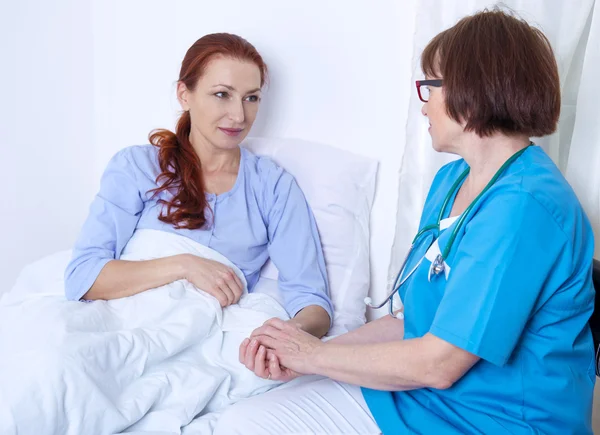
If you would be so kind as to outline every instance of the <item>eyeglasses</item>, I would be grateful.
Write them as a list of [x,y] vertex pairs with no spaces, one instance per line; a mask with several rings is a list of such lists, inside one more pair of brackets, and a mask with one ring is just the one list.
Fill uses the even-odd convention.
[[429,100],[430,91],[429,86],[438,87],[442,86],[442,79],[435,79],[433,80],[416,80],[416,84],[418,95],[421,101],[425,103]]

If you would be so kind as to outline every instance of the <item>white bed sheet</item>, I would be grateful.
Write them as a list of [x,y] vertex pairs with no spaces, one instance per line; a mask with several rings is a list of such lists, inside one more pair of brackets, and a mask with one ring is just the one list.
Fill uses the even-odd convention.
[[[241,341],[266,320],[273,317],[288,318],[285,309],[266,294],[245,294],[239,304],[221,310],[216,300],[183,280],[127,298],[89,303],[69,302],[64,299],[62,275],[70,254],[61,252],[25,268],[14,289],[0,299],[0,431],[2,435],[151,433],[177,434],[197,416],[193,425],[194,433],[210,434],[219,411],[238,400],[266,391],[279,383],[260,379],[238,362],[238,351]],[[188,251],[232,266],[245,283],[242,273],[219,254],[182,236],[158,231],[142,230],[134,235],[122,258],[139,261]]]

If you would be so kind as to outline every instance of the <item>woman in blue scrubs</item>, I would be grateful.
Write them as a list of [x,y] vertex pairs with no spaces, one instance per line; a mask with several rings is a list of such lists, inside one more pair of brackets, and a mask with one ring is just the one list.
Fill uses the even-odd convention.
[[423,51],[422,66],[426,81],[417,83],[434,149],[462,157],[440,169],[433,182],[423,210],[420,228],[435,225],[418,237],[405,272],[417,267],[398,292],[404,303],[403,321],[388,315],[352,332],[325,343],[288,324],[273,319],[255,332],[255,338],[268,349],[271,377],[288,380],[307,374],[323,375],[324,379],[255,397],[229,408],[218,425],[215,434],[268,434],[333,433],[387,434],[521,434],[530,433],[591,434],[591,408],[594,383],[594,351],[588,322],[595,299],[591,276],[594,234],[575,194],[551,159],[529,139],[550,134],[556,129],[560,108],[560,83],[555,59],[548,40],[541,32],[509,14],[496,10],[476,13],[436,36]]

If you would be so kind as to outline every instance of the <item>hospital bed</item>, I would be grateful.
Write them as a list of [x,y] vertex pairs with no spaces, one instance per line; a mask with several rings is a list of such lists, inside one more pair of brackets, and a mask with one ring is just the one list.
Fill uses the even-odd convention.
[[[176,434],[194,435],[209,434],[224,407],[240,399],[278,387],[278,382],[258,378],[236,360],[239,343],[268,318],[285,316],[272,301],[279,302],[277,268],[269,262],[263,268],[254,292],[222,312],[216,301],[199,292],[189,291],[183,280],[135,296],[102,303],[80,304],[65,301],[63,273],[71,251],[60,251],[25,267],[13,288],[0,299],[0,435],[144,433]],[[364,300],[370,288],[370,215],[374,197],[377,162],[327,145],[291,139],[249,138],[242,144],[257,154],[269,156],[295,177],[314,213],[322,242],[335,315],[329,337],[360,327],[366,321]],[[189,239],[175,234],[141,229],[135,233],[121,255],[132,260],[150,259],[145,255],[175,255],[184,251],[198,255],[215,255]],[[309,381],[299,378],[296,383]]]

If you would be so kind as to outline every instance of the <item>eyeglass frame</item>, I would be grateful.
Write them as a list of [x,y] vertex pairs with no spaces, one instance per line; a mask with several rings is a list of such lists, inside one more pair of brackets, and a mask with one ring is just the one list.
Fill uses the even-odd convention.
[[441,87],[442,85],[443,80],[439,79],[432,79],[430,80],[418,80],[415,82],[419,98],[422,102],[427,103],[428,99],[424,99],[421,93],[421,86],[426,86]]

